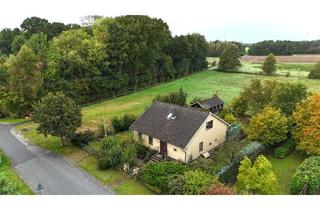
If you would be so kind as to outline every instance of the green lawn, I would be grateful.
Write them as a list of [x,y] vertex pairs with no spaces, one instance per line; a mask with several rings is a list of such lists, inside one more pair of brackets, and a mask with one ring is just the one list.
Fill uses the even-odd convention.
[[288,156],[284,159],[280,159],[274,158],[271,154],[267,156],[268,159],[271,163],[274,171],[277,177],[278,183],[278,194],[290,194],[289,187],[290,189],[290,184],[293,174],[298,166],[303,162],[306,157],[306,156],[301,154],[297,152],[294,152]]
[[4,154],[1,150],[0,153],[0,178],[4,179],[16,185],[17,189],[14,194],[19,195],[29,195],[33,194],[33,193],[29,187],[17,174],[13,168],[12,169],[11,163],[8,157],[4,155]]
[[0,118],[0,123],[11,124],[21,123],[26,121],[28,120],[23,118],[19,119],[5,118]]
[[90,156],[79,163],[79,166],[93,176],[98,180],[105,185],[112,186],[116,193],[122,195],[148,195],[155,194],[152,192],[142,184],[140,182],[136,181],[131,177],[126,175],[124,172],[113,169],[103,170],[103,171],[98,169],[98,163],[97,159],[93,156]]
[[294,77],[269,76],[255,75],[239,73],[226,73],[209,70],[207,71],[199,72],[187,77],[170,82],[151,88],[128,95],[111,100],[85,107],[82,109],[83,117],[83,126],[87,128],[96,129],[99,123],[103,122],[103,116],[106,119],[110,119],[114,116],[119,116],[126,113],[139,114],[144,111],[147,106],[151,104],[153,98],[159,94],[166,94],[169,92],[176,91],[180,88],[183,88],[188,94],[188,98],[189,102],[195,96],[206,98],[211,97],[214,92],[217,92],[221,98],[225,101],[226,105],[229,105],[232,99],[237,96],[243,87],[253,78],[259,78],[264,80],[269,79],[273,79],[285,82],[301,82],[307,85],[310,91],[320,91],[320,81]]

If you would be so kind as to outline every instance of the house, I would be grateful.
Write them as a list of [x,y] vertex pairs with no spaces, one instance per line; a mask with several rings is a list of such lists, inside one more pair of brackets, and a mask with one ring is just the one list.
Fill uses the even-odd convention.
[[216,95],[212,96],[214,97],[208,99],[196,102],[195,103],[191,105],[191,107],[199,109],[203,109],[211,112],[215,114],[220,112],[222,111],[224,102]]
[[204,112],[193,108],[180,106],[161,102],[155,102],[132,124],[130,128],[134,133],[135,138],[141,139],[144,145],[159,152],[163,156],[161,157],[167,156],[171,158],[185,162],[196,159],[202,154],[216,147],[225,141],[225,136],[229,124],[212,113],[208,112]]

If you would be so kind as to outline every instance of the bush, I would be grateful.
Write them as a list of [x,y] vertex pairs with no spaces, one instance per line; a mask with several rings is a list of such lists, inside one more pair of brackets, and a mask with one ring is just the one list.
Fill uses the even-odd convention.
[[160,193],[167,193],[168,191],[168,181],[170,176],[175,175],[182,174],[186,171],[188,170],[187,166],[177,162],[161,162],[159,163],[149,163],[144,166],[141,170],[139,174],[139,178],[144,182],[147,184],[157,188],[162,192]]
[[112,125],[114,129],[115,132],[119,132],[128,131],[130,126],[132,125],[137,118],[136,117],[136,116],[128,114],[125,114],[122,118],[118,117],[114,117],[112,120]]
[[110,136],[114,135],[114,130],[113,126],[109,123],[108,124],[100,123],[98,126],[97,138],[102,138],[106,136]]
[[16,193],[18,189],[18,187],[16,183],[13,183],[9,181],[4,177],[0,175],[0,195],[12,195],[16,194]]
[[221,184],[217,184],[219,185],[212,185],[206,192],[207,195],[236,195],[236,192],[234,188],[230,186],[228,186]]
[[176,174],[178,175],[173,175],[169,177],[168,182],[168,194],[173,195],[183,195],[184,193],[183,187],[184,187],[186,180],[185,181],[185,176],[180,174]]
[[274,157],[279,158],[277,159],[282,159],[286,157],[291,153],[292,153],[295,147],[295,143],[291,140],[287,141],[286,143],[279,147],[275,149],[274,153]]
[[183,194],[188,195],[197,195],[204,194],[207,188],[213,184],[217,184],[219,183],[218,178],[199,170],[196,170],[192,171],[186,171],[184,174],[185,178],[185,182],[183,186]]
[[77,133],[71,138],[71,144],[77,147],[79,147],[81,148],[89,144],[89,142],[93,141],[94,139],[95,141],[95,136],[93,132],[89,130],[86,131]]
[[296,170],[293,176],[290,187],[290,190],[292,194],[308,194],[313,195],[320,194],[320,156],[314,156],[305,160]]
[[117,140],[117,139],[109,137],[102,140],[99,155],[99,160],[98,165],[99,169],[104,170],[117,167],[122,163],[122,149],[119,144]]
[[228,127],[226,135],[226,141],[235,141],[242,140],[244,135],[243,132],[242,128],[241,128],[240,124],[237,123],[233,123]]
[[156,150],[152,150],[144,145],[142,144],[137,144],[137,156],[141,159],[148,159],[157,152]]
[[174,104],[182,106],[184,106],[186,105],[187,97],[187,93],[184,92],[183,89],[180,89],[180,90],[176,92],[172,92],[167,95],[161,96],[162,95],[158,95],[153,99],[154,103],[155,101],[159,101],[167,103]]
[[309,78],[312,79],[320,79],[320,62],[316,63],[316,64],[310,72],[309,74]]

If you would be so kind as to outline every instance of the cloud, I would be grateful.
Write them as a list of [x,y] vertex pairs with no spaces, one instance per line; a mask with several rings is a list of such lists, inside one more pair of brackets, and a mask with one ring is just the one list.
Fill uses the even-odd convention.
[[173,34],[183,34],[197,32],[204,34],[209,40],[216,39],[224,39],[251,42],[267,39],[290,39],[294,40],[305,39],[320,39],[320,28],[317,26],[320,15],[318,11],[319,6],[319,2],[315,0],[303,0],[296,1],[270,0],[266,1],[252,0],[171,0],[114,0],[109,1],[105,0],[79,0],[75,1],[65,0],[11,0],[0,3],[2,10],[0,14],[0,28],[9,27],[18,27],[26,17],[35,16],[43,17],[51,21],[59,21],[67,23],[79,23],[82,16],[89,15],[95,15],[114,16],[130,14],[142,14],[160,18],[167,22]]

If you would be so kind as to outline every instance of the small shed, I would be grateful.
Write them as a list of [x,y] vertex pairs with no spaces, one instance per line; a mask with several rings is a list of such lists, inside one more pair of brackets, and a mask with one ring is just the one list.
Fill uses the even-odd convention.
[[224,102],[216,95],[215,95],[211,98],[196,102],[195,103],[191,105],[191,107],[199,109],[203,109],[207,111],[209,111],[215,114],[221,112],[223,109]]

